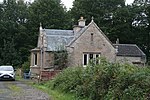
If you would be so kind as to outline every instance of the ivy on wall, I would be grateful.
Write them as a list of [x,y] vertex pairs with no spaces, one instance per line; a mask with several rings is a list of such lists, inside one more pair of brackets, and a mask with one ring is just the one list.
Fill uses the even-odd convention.
[[54,52],[54,65],[55,69],[61,70],[67,67],[67,63],[68,59],[67,61],[68,54],[66,50],[60,50],[62,51],[58,51]]

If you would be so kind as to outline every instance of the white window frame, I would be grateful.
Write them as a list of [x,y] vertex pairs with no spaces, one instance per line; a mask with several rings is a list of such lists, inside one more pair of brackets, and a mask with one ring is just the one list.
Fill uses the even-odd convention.
[[[83,62],[82,60],[83,64],[83,67],[85,67],[89,64],[90,58],[90,54],[94,55],[93,56],[93,60],[94,59],[100,58],[101,54],[102,53],[92,53],[88,52],[90,53],[83,53]],[[87,65],[86,63],[85,65],[85,54],[87,58],[86,57],[87,62],[86,60]],[[95,65],[97,63],[97,60],[95,60]],[[100,63],[100,59],[98,62],[99,63]],[[98,57],[95,56],[99,55],[98,56]]]
[[33,53],[33,65],[36,66],[37,66],[38,60],[38,54],[37,53]]

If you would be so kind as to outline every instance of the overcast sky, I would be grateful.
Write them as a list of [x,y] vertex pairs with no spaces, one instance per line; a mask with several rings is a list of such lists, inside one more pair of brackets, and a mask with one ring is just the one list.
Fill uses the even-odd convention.
[[[61,0],[63,3],[67,8],[68,9],[72,7],[72,2],[75,0]],[[127,3],[130,4],[135,0],[126,0]],[[28,1],[34,1],[32,0],[25,0]],[[0,0],[2,2],[4,0]]]
[[[72,6],[72,2],[75,0],[61,0],[65,5],[67,8],[71,8]],[[128,4],[131,4],[134,0],[126,0],[127,5]]]

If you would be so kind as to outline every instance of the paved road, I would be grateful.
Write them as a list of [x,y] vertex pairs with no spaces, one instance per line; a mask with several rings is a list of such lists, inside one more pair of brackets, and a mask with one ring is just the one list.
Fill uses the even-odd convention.
[[0,81],[0,100],[50,100],[47,94],[46,94],[41,91],[34,88],[30,86],[29,86],[22,81],[23,82],[19,81]]

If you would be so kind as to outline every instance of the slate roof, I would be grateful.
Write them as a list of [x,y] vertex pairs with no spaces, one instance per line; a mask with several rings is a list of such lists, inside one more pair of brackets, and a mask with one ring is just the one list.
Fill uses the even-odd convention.
[[133,44],[114,44],[114,47],[119,49],[118,50],[117,56],[126,56],[139,57],[145,56],[145,55],[142,51],[137,45]]
[[63,49],[65,49],[63,48],[71,42],[71,39],[72,41],[74,37],[74,33],[73,30],[63,30],[49,29],[44,29],[42,30],[46,33],[47,43],[47,51],[57,51]]

